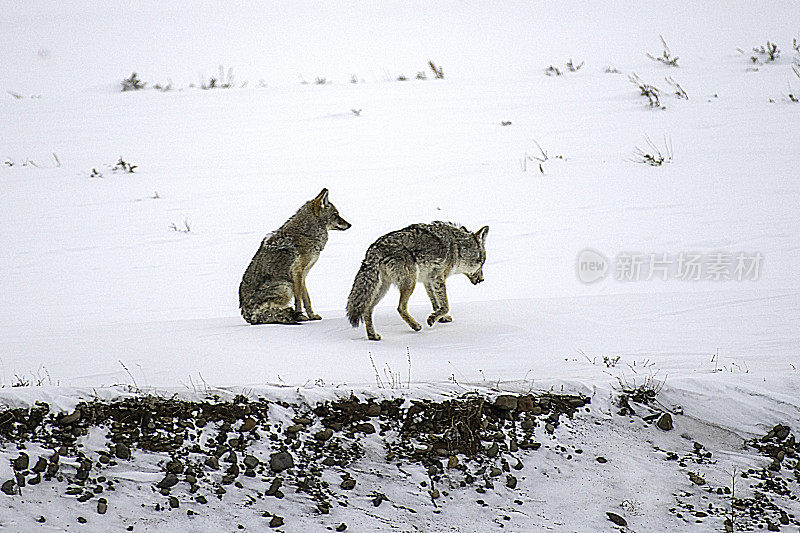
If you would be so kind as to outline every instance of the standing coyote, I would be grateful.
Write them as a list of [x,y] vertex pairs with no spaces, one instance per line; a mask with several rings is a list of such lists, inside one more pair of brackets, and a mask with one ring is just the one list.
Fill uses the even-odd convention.
[[[251,324],[280,323],[296,323],[302,320],[318,320],[322,318],[313,312],[305,281],[308,273],[317,260],[328,239],[328,230],[346,230],[352,225],[340,217],[337,209],[328,199],[328,190],[324,189],[312,200],[307,202],[286,222],[276,231],[266,236],[246,270],[239,287],[240,310],[244,319]],[[294,307],[289,306],[294,296]],[[303,306],[306,314],[302,314]]]
[[368,249],[356,276],[347,303],[347,316],[352,326],[356,328],[363,319],[369,340],[381,340],[380,335],[375,331],[372,318],[373,309],[385,295],[391,284],[396,285],[401,293],[397,310],[405,322],[417,332],[422,326],[408,313],[407,304],[417,282],[422,281],[432,304],[433,312],[427,319],[429,327],[438,322],[451,322],[445,284],[446,277],[455,274],[465,274],[474,285],[483,281],[482,267],[486,259],[485,242],[489,227],[485,226],[475,233],[451,223],[438,221],[430,224],[414,224],[378,238]]

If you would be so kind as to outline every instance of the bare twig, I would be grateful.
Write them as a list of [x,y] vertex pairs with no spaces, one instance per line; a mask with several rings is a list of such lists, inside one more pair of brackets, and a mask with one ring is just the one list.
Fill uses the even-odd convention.
[[672,53],[662,35],[658,36],[660,37],[663,47],[662,55],[658,57],[653,56],[649,53],[646,53],[647,57],[655,61],[657,61],[669,66],[678,67],[677,63],[679,58],[677,56],[673,57]]

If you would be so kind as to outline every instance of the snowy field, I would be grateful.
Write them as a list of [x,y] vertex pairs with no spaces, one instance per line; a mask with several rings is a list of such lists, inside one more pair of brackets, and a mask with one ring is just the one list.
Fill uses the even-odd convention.
[[[681,433],[694,432],[735,457],[736,440],[762,435],[778,422],[799,429],[800,228],[798,154],[800,53],[791,48],[800,28],[800,16],[793,2],[709,3],[702,8],[669,1],[651,5],[615,2],[588,10],[582,3],[459,3],[316,8],[310,1],[230,10],[211,3],[185,4],[6,3],[0,47],[0,183],[0,295],[0,399],[10,407],[42,400],[67,411],[92,394],[112,398],[130,386],[146,392],[193,395],[211,390],[321,399],[357,392],[433,396],[461,390],[564,390],[594,397],[589,418],[611,423],[584,438],[593,446],[632,450],[625,468],[646,471],[649,451],[627,425],[612,421],[612,399],[619,380],[636,385],[651,377],[664,384],[658,401],[687,415],[676,419],[677,434],[647,436],[679,445]],[[484,283],[473,287],[463,275],[448,281],[453,322],[413,332],[397,316],[394,288],[376,310],[377,344],[346,322],[343,306],[367,245],[388,231],[431,220],[455,220],[471,229],[489,225]],[[324,320],[295,326],[247,326],[238,313],[238,284],[260,241],[324,187],[352,229],[334,233],[307,280],[311,299]],[[686,477],[654,465],[654,484],[629,472],[589,482],[586,494],[570,501],[586,478],[581,468],[566,472],[547,495],[529,493],[548,510],[514,519],[505,530],[600,531],[613,523],[585,521],[581,510],[595,505],[601,514],[634,492],[645,509],[629,518],[635,531],[682,531],[689,526],[663,510]],[[413,523],[418,530],[486,531],[455,505],[438,518]],[[588,285],[579,279],[577,257],[588,248],[607,258],[607,276]],[[217,74],[218,64],[234,68],[236,88],[205,90],[190,86]],[[172,82],[173,90],[119,92],[119,82],[133,71],[150,84]],[[701,279],[680,279],[680,255],[702,256]],[[629,79],[631,73],[663,91],[655,108]],[[657,167],[639,162],[636,148],[655,154],[647,139],[672,159]],[[424,289],[417,287],[409,309],[420,322],[430,311]],[[430,59],[443,66],[445,80],[413,80]],[[407,389],[379,390],[375,373],[400,375]],[[663,51],[660,34],[678,60],[677,68],[649,59]],[[15,529],[26,510],[0,511],[0,525]],[[770,40],[782,50],[774,61],[751,50]],[[134,173],[112,171],[119,157],[137,166]],[[640,273],[625,268],[625,257],[643,261]],[[651,254],[666,262],[650,276]],[[689,95],[679,99],[668,77]],[[381,527],[364,517],[363,531]],[[212,531],[218,525],[180,526]],[[545,75],[551,64],[563,75]]]

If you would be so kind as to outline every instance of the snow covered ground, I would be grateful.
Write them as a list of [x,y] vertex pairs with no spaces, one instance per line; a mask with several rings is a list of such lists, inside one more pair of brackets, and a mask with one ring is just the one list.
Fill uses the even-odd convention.
[[[492,8],[477,2],[319,8],[311,2],[231,9],[204,2],[195,11],[178,4],[8,3],[0,49],[1,98],[0,195],[0,399],[15,407],[43,399],[66,409],[96,390],[113,397],[119,383],[166,393],[228,388],[273,394],[272,385],[290,385],[322,398],[355,390],[378,392],[375,374],[398,374],[422,395],[477,387],[521,391],[554,388],[596,394],[598,419],[605,419],[618,378],[639,384],[649,375],[666,382],[659,398],[714,434],[720,446],[765,432],[776,423],[800,426],[798,355],[800,224],[797,148],[800,105],[789,100],[800,91],[792,66],[800,57],[790,46],[800,21],[792,2],[739,2],[690,6],[670,1],[630,6],[614,1],[599,11],[582,5],[507,3]],[[411,222],[452,219],[472,229],[490,225],[484,283],[475,287],[455,277],[447,283],[454,322],[414,333],[398,318],[394,290],[375,312],[380,344],[347,325],[343,305],[365,249],[376,237]],[[352,229],[334,233],[307,281],[312,300],[324,320],[293,327],[247,326],[238,314],[238,281],[261,240],[324,187]],[[681,253],[703,255],[706,270],[717,252],[731,257],[730,280],[675,280]],[[576,259],[585,248],[597,251],[608,260],[608,277],[588,285],[578,279]],[[205,91],[188,86],[214,74],[221,62],[247,87]],[[118,82],[134,71],[151,84],[173,80],[173,91],[118,92]],[[675,158],[659,167],[634,162],[636,146],[652,153],[646,138]],[[584,531],[565,490],[555,505],[565,530]],[[627,77],[632,73],[663,90],[660,109],[653,109]],[[429,57],[444,67],[445,80],[388,81],[426,69]],[[619,281],[622,253],[644,258],[640,280]],[[647,279],[650,254],[667,254],[669,280]],[[680,60],[677,69],[651,60],[644,54],[661,55],[660,33]],[[760,258],[759,271],[735,280],[737,255]],[[748,59],[770,39],[782,53],[774,62]],[[420,286],[409,307],[418,320],[428,314],[429,304]],[[600,481],[586,501],[625,499]],[[120,156],[137,167],[133,175],[110,170]],[[662,497],[677,489],[666,481],[635,488],[640,495],[663,484]],[[618,436],[606,427],[592,438],[598,446]],[[672,77],[690,97],[678,99],[665,77]],[[440,522],[470,530],[458,513]],[[582,69],[570,73],[564,65],[571,57]],[[583,484],[578,471],[562,483]],[[664,515],[663,529],[681,530]],[[621,357],[615,366],[603,364],[603,357]],[[564,75],[545,76],[549,64]],[[612,445],[624,447],[628,432]],[[333,82],[315,86],[316,76]]]

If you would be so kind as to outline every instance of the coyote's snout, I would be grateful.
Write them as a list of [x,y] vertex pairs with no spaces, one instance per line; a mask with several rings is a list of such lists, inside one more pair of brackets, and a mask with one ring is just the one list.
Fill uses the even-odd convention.
[[482,268],[486,258],[485,242],[488,231],[488,225],[473,233],[452,223],[435,222],[431,224],[415,224],[387,234],[376,240],[368,249],[359,271],[356,275],[347,303],[347,316],[352,326],[356,327],[363,320],[365,324],[368,338],[372,340],[380,340],[380,335],[375,331],[372,318],[373,309],[384,296],[392,284],[396,285],[401,293],[397,310],[405,322],[417,332],[422,326],[408,313],[407,304],[417,282],[422,282],[432,303],[433,311],[426,320],[430,327],[437,322],[451,322],[445,283],[447,276],[464,273],[475,286],[483,280]]
[[[285,223],[273,233],[266,236],[245,272],[239,288],[240,310],[244,319],[251,324],[280,323],[296,323],[303,320],[318,320],[322,318],[313,312],[306,284],[306,276],[317,260],[327,241],[329,230],[346,230],[352,226],[340,216],[337,209],[328,199],[328,189],[323,189],[315,198],[307,202]],[[294,297],[294,308],[289,304]]]

